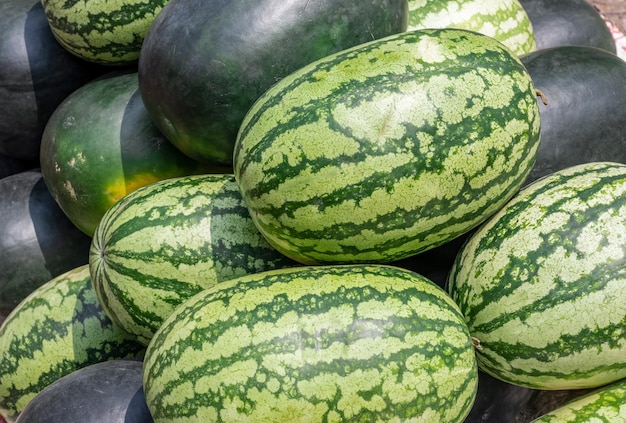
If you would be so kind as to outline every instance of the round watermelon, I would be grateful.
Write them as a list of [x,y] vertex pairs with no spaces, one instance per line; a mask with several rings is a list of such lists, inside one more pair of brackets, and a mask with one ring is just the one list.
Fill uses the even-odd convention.
[[142,384],[142,361],[136,360],[117,359],[90,365],[76,370],[50,384],[35,396],[18,416],[16,423],[40,423],[53,422],[76,423],[149,423],[153,421],[145,401]]
[[159,180],[196,173],[206,173],[211,169],[180,153],[158,130],[146,110],[139,92],[136,72],[113,74],[86,84],[63,101],[53,114],[47,124],[41,142],[41,172],[52,195],[70,220],[85,234],[92,236],[98,223],[106,211],[122,197],[140,187]]

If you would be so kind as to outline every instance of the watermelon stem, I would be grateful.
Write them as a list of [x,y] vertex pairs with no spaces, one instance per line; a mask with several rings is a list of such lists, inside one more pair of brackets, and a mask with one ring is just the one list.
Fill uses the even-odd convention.
[[475,349],[479,351],[482,351],[483,347],[482,349],[481,341],[477,338],[473,336],[471,338],[472,344]]
[[541,98],[543,104],[547,106],[548,104],[547,98],[545,94],[540,90],[539,89],[535,89],[536,94]]

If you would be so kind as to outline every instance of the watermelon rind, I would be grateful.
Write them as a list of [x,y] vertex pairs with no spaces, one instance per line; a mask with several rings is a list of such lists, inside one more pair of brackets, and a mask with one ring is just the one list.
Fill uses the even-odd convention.
[[459,28],[478,32],[496,39],[505,45],[518,55],[530,53],[537,49],[532,22],[521,3],[517,0],[409,0],[409,17],[408,30],[431,28]]
[[41,286],[22,301],[9,315],[0,327],[0,413],[8,423],[14,422],[18,415],[36,394],[55,381],[77,369],[100,362],[114,359],[141,358],[146,348],[115,324],[107,317],[99,303],[90,279],[88,265],[83,265],[58,276]]
[[196,295],[175,310],[156,333],[147,349],[144,364],[144,387],[147,403],[156,423],[175,422],[306,422],[375,421],[463,422],[475,399],[477,384],[477,371],[472,342],[458,307],[440,287],[415,273],[392,266],[345,265],[304,267],[275,270],[249,275],[216,285]]
[[480,343],[477,355],[479,366],[486,372],[504,381],[531,388],[560,390],[598,387],[626,377],[626,292],[623,287],[626,282],[626,165],[618,163],[593,162],[567,168],[544,177],[527,186],[473,234],[459,252],[448,279],[448,291],[462,310],[471,333]]
[[471,230],[500,208],[517,191],[532,168],[540,138],[540,119],[533,81],[517,56],[492,37],[465,30],[444,28],[409,31],[360,45],[314,62],[282,79],[263,95],[249,111],[241,127],[235,147],[234,172],[243,197],[259,230],[278,251],[304,264],[396,261],[441,245]]

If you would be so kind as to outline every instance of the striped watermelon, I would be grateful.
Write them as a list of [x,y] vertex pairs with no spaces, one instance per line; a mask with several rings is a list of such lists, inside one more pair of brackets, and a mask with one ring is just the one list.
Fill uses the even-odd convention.
[[147,403],[156,423],[174,422],[302,422],[377,421],[462,422],[473,404],[477,386],[477,370],[472,342],[457,306],[441,288],[415,273],[392,266],[345,265],[289,268],[253,274],[219,284],[196,295],[183,304],[165,321],[148,346],[144,362],[144,386]]
[[194,294],[217,283],[243,275],[296,264],[270,247],[256,228],[250,217],[233,176],[225,174],[213,175],[208,174],[168,179],[148,185],[126,196],[105,213],[93,237],[89,258],[92,280],[101,303],[110,318],[146,345],[156,330],[175,307]]
[[134,63],[138,60],[140,48],[147,32],[157,15],[168,0],[85,0],[81,1],[73,0],[41,0],[49,24],[53,34],[61,46],[73,54],[87,61],[109,65],[122,65]]
[[540,123],[535,91],[526,69],[511,51],[493,38],[469,31],[446,28],[405,32],[358,46],[314,62],[278,82],[259,99],[246,116],[238,136],[234,156],[235,176],[255,224],[275,248],[303,264],[395,261],[432,248],[463,234],[495,212],[516,192],[532,168],[539,142]]
[[144,346],[136,342],[120,328],[112,323],[101,308],[90,280],[88,265],[83,265],[52,279],[25,298],[9,315],[0,328],[0,412],[9,423],[14,422],[18,415],[35,395],[53,382],[74,371],[92,364],[118,358],[140,357],[145,350]]
[[595,422],[600,423],[604,422],[609,423],[626,423],[626,379],[604,386],[577,398],[534,420],[530,423],[590,423]]
[[475,31],[492,37],[503,43],[519,56],[536,50],[536,43],[532,24],[525,10],[518,0],[408,0],[409,14],[408,30],[428,28],[455,27]]
[[626,164],[595,162],[568,168],[545,177],[527,186],[475,233],[462,248],[450,273],[448,290],[463,312],[471,333],[480,343],[481,349],[477,352],[480,367],[488,373],[507,382],[532,388],[547,389],[566,389],[593,388],[626,377],[626,254]]

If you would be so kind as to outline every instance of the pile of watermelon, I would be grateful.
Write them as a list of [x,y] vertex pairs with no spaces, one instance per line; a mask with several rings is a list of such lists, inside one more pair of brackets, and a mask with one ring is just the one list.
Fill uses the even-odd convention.
[[626,64],[616,53],[615,32],[585,0],[373,0],[369,2],[314,0],[150,0],[134,1],[4,0],[0,8],[0,423],[75,422],[512,422],[626,422]]

